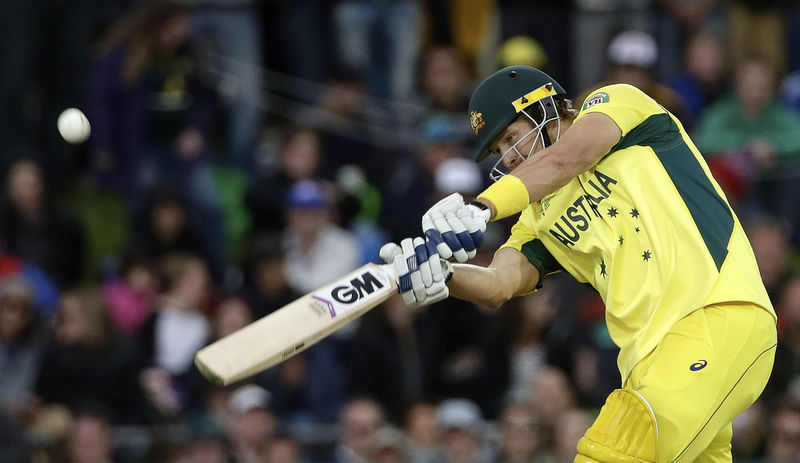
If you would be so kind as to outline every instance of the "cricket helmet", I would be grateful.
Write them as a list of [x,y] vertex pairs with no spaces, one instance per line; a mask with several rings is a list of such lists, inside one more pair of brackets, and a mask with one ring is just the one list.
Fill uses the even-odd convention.
[[547,74],[532,67],[521,65],[508,66],[495,72],[478,85],[471,98],[469,105],[470,123],[473,134],[477,137],[478,147],[477,161],[480,162],[490,154],[488,147],[506,126],[515,120],[519,113],[533,104],[543,99],[557,95],[566,96],[565,90],[553,79]]

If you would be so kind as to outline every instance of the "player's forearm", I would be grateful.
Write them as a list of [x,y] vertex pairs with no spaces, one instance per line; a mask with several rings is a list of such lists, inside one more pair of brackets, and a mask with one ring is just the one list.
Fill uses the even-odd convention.
[[503,285],[495,269],[468,264],[453,264],[454,270],[453,275],[448,283],[451,296],[496,309],[513,296]]
[[594,166],[620,140],[621,132],[614,122],[607,115],[594,113],[586,115],[567,130],[555,144],[528,159],[515,169],[513,174],[521,179],[527,188],[531,201],[536,201],[567,184],[570,180]]
[[567,130],[556,143],[547,148],[536,153],[516,167],[511,174],[500,180],[479,195],[479,200],[488,206],[492,212],[492,219],[500,219],[522,211],[532,202],[536,201],[564,186],[577,176],[593,167],[620,139],[621,131],[614,121],[604,114],[595,113],[586,115]]
[[506,302],[517,295],[530,292],[527,288],[530,284],[522,281],[522,275],[518,273],[498,271],[496,267],[485,267],[469,264],[453,264],[453,275],[447,284],[450,291],[451,296],[477,304],[492,308],[498,308]]

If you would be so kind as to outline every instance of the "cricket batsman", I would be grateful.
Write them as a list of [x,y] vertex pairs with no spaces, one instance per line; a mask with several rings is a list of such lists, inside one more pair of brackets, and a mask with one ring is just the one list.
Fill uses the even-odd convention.
[[[618,364],[622,386],[609,395],[596,420],[578,444],[575,462],[731,462],[732,420],[758,398],[769,378],[776,348],[776,316],[762,282],[751,246],[735,213],[680,121],[636,87],[621,83],[598,88],[574,110],[563,88],[547,74],[527,66],[511,66],[493,73],[476,88],[469,105],[469,121],[479,147],[477,161],[495,155],[499,157],[490,174],[495,182],[468,204],[458,193],[448,196],[431,207],[422,218],[424,236],[384,245],[380,255],[394,266],[399,290],[408,305],[426,305],[451,296],[493,307],[536,290],[548,274],[565,270],[580,282],[591,284],[605,301],[607,330],[620,350]],[[487,221],[519,214],[519,219],[487,268],[465,263],[481,244]]]

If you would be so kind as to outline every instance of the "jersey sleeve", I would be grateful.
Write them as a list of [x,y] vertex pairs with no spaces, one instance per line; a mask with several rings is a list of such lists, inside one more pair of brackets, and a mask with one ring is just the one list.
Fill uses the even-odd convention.
[[539,281],[535,289],[541,288],[543,278],[548,275],[563,270],[562,266],[558,262],[546,248],[542,242],[538,237],[534,229],[525,223],[531,213],[531,209],[526,209],[512,228],[510,238],[498,249],[509,248],[513,248],[522,253],[530,263],[536,267],[540,275]]
[[583,102],[576,121],[586,114],[591,113],[602,113],[610,117],[621,129],[623,137],[634,128],[654,114],[666,113],[665,109],[641,90],[629,84],[614,84],[599,88],[590,94]]

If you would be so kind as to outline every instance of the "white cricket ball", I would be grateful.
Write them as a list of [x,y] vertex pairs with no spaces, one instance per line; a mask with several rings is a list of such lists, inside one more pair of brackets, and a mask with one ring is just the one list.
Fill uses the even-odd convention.
[[67,108],[59,116],[57,122],[58,129],[61,135],[68,143],[75,144],[82,143],[89,137],[91,130],[90,123],[82,111],[76,108]]

